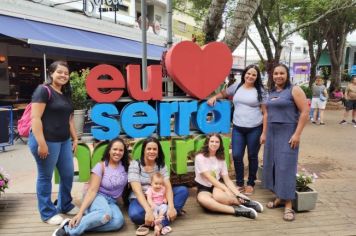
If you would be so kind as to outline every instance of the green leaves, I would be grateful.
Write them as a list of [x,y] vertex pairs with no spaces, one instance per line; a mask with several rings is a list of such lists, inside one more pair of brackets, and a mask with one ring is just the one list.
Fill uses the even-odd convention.
[[72,92],[72,102],[75,110],[79,110],[86,109],[88,105],[87,94],[86,90],[85,83],[86,78],[89,73],[89,68],[86,69],[79,72],[75,71],[70,74],[70,81]]

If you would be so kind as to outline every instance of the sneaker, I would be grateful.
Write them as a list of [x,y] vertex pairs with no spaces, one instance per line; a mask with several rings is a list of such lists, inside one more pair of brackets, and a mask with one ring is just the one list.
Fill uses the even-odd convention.
[[78,214],[80,209],[76,206],[73,207],[75,208],[73,208],[69,211],[64,214],[68,215],[74,215]]
[[356,121],[353,119],[352,121],[353,125],[356,125]]
[[254,209],[246,207],[247,206],[241,205],[237,205],[239,206],[233,206],[235,211],[235,216],[241,216],[246,217],[252,219],[256,219],[258,214],[257,213]]
[[66,218],[68,219],[64,219],[62,223],[60,224],[59,228],[56,229],[52,235],[53,236],[66,236],[67,234],[64,228],[65,226],[69,224],[70,219]]
[[62,216],[58,214],[56,215],[55,215],[47,220],[45,222],[51,225],[60,225],[63,221],[64,220]]
[[262,204],[256,201],[252,200],[249,201],[245,202],[247,203],[243,203],[244,206],[250,208],[251,208],[260,213],[263,212],[264,209],[263,208]]
[[339,122],[339,124],[343,125],[347,124],[347,121],[345,120],[341,120],[343,121]]

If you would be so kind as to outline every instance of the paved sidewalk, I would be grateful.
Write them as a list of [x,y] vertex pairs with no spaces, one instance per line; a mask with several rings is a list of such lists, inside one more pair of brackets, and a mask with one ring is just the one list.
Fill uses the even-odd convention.
[[[315,172],[320,178],[312,185],[319,193],[316,210],[308,212],[298,213],[294,222],[290,223],[282,221],[282,209],[267,210],[255,221],[244,218],[225,215],[207,213],[203,211],[195,201],[195,190],[191,188],[191,195],[185,208],[188,214],[174,222],[172,236],[179,235],[293,235],[356,235],[356,129],[351,124],[345,125],[339,125],[343,111],[326,111],[326,126],[308,124],[303,135],[301,144],[299,164],[311,172]],[[36,167],[32,157],[24,144],[19,143],[12,147],[8,148],[6,152],[0,152],[0,164],[11,176],[11,184],[4,199],[0,199],[0,235],[50,235],[55,227],[40,222],[37,210],[35,193]],[[258,183],[254,198],[265,204],[272,198],[272,194],[268,191],[261,189]],[[125,227],[118,233],[122,235],[134,235],[135,227],[127,218]],[[82,184],[76,182],[72,191],[77,203],[80,199]],[[105,233],[105,235],[118,235],[114,233]],[[58,186],[54,184],[54,192]]]

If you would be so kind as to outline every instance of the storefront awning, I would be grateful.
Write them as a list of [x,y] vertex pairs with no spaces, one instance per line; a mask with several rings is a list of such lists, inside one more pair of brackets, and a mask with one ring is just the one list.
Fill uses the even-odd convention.
[[[112,55],[125,57],[140,58],[142,57],[142,43],[137,41],[82,30],[56,25],[8,16],[0,15],[0,34],[25,41],[29,44],[47,47],[75,50],[87,52]],[[147,58],[151,60],[160,60],[162,53],[166,48],[148,43],[147,48]]]

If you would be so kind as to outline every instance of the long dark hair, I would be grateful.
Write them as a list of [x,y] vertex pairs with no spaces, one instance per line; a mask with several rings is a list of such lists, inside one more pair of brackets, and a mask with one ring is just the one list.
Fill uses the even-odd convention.
[[[52,84],[53,80],[52,76],[54,72],[55,72],[58,67],[58,66],[62,66],[67,68],[69,72],[69,67],[67,63],[67,62],[58,60],[60,61],[54,61],[48,68],[48,73],[47,80],[45,84],[49,85]],[[68,97],[71,97],[71,91],[70,80],[68,80],[68,81],[64,86],[63,85],[61,90],[64,95]]]
[[270,90],[268,91],[271,91],[275,89],[275,83],[273,79],[273,75],[274,71],[277,67],[282,67],[286,70],[287,74],[287,79],[285,84],[283,88],[283,89],[287,88],[291,86],[290,76],[290,72],[288,67],[285,64],[279,63],[275,65],[274,66],[272,70],[272,77],[270,85],[268,89]]
[[120,160],[126,172],[128,172],[129,162],[129,156],[127,147],[123,139],[119,138],[114,138],[116,139],[111,140],[108,144],[104,152],[103,156],[101,160],[104,161],[106,166],[108,166],[110,158],[110,151],[114,143],[118,142],[122,143],[124,147],[124,151],[123,156]]
[[216,155],[215,155],[217,159],[221,160],[225,160],[224,152],[224,148],[222,139],[220,134],[214,133],[213,134],[207,135],[207,136],[203,145],[203,146],[199,152],[200,153],[204,155],[202,156],[209,157],[209,144],[210,138],[214,136],[218,138],[220,142],[220,145],[217,151],[216,150]]
[[256,88],[257,92],[257,98],[260,103],[262,100],[262,87],[263,87],[260,70],[259,70],[258,66],[252,64],[252,65],[247,66],[243,71],[241,77],[241,81],[238,86],[236,90],[237,91],[245,82],[245,76],[248,70],[252,68],[256,70],[257,72],[257,77],[254,83],[254,87]]
[[158,139],[154,137],[148,137],[143,141],[141,153],[140,162],[142,166],[145,166],[145,162],[144,157],[145,149],[148,143],[152,142],[157,144],[158,150],[158,155],[155,161],[159,169],[164,167],[165,165],[164,159],[164,155],[162,147]]

